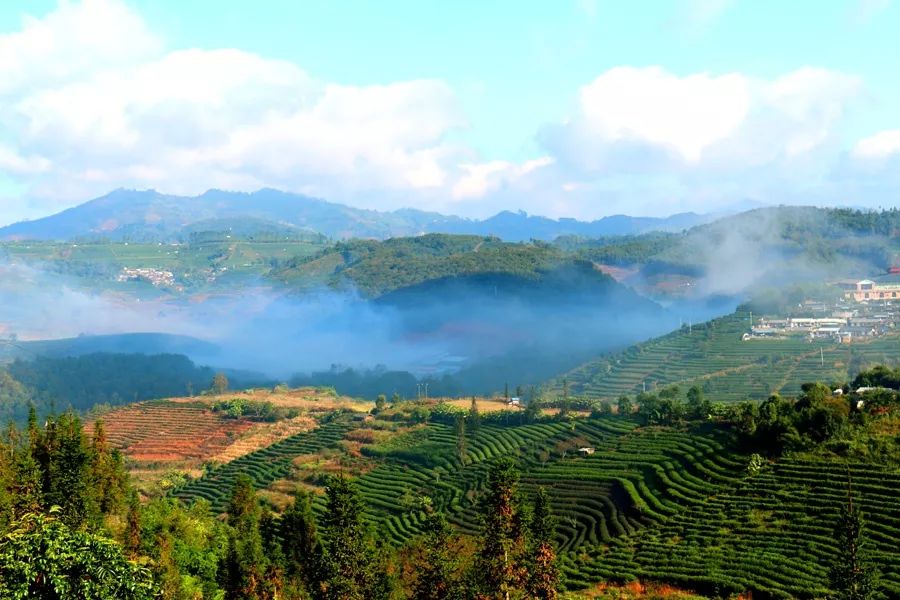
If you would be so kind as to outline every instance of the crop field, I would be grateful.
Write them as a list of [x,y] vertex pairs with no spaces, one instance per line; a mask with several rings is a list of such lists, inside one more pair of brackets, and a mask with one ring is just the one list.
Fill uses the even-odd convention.
[[847,472],[851,473],[854,500],[861,508],[866,519],[867,535],[874,548],[873,558],[880,567],[882,591],[892,597],[900,597],[900,473],[876,465],[782,459],[762,472],[708,498],[633,537],[616,539],[611,544],[566,554],[563,567],[573,587],[599,579],[625,580],[633,578],[657,579],[713,593],[754,589],[754,597],[793,598],[824,597],[829,563],[835,549],[832,531],[840,505],[847,502]]
[[[794,394],[799,391],[799,381],[840,381],[848,379],[850,365],[881,363],[892,365],[900,363],[900,335],[893,334],[865,342],[838,344],[828,341],[808,341],[798,338],[779,340],[740,340],[749,323],[749,313],[735,314],[681,330],[590,362],[567,374],[571,392],[589,397],[613,399],[623,394],[631,395],[671,384],[686,386],[700,384],[706,393],[720,401],[738,401],[748,399],[764,399],[772,393]],[[554,387],[562,387],[558,380]]]
[[[573,423],[544,423],[511,427],[485,427],[469,437],[465,466],[457,459],[455,435],[451,427],[432,424],[406,442],[401,438],[377,450],[383,463],[357,479],[372,521],[385,538],[398,545],[418,534],[424,515],[411,501],[418,495],[429,495],[434,505],[445,510],[458,529],[469,534],[479,531],[477,496],[492,461],[506,454],[517,458],[526,495],[543,485],[549,491],[558,520],[557,541],[569,589],[581,589],[597,581],[656,580],[710,593],[752,591],[757,598],[821,597],[833,546],[832,530],[840,506],[847,498],[847,465],[838,461],[779,460],[753,477],[746,472],[748,458],[713,436],[661,428],[641,428],[625,418],[607,417],[578,420]],[[900,594],[900,472],[876,465],[859,463],[850,466],[855,497],[865,512],[885,593]],[[578,447],[594,447],[592,455],[579,456]]]
[[325,424],[313,430],[291,436],[267,447],[244,455],[228,463],[212,469],[202,477],[187,483],[174,491],[175,496],[187,501],[202,498],[210,502],[213,510],[219,512],[224,511],[235,481],[238,475],[243,473],[250,477],[257,488],[265,488],[274,482],[285,477],[291,471],[293,458],[303,455],[314,454],[324,449],[336,447],[346,432],[351,428],[346,421],[337,421]]
[[[121,450],[130,461],[137,463],[160,462],[202,461],[224,451],[242,434],[254,426],[250,421],[227,419],[209,410],[204,404],[163,401],[154,401],[129,405],[112,411],[101,417],[110,443]],[[85,427],[90,433],[93,429],[93,422],[88,422]]]
[[[130,470],[141,481],[151,481],[172,469],[181,469],[196,474],[204,462],[226,463],[318,427],[314,417],[338,410],[364,412],[371,408],[372,403],[359,401],[311,388],[300,388],[281,391],[263,389],[234,392],[221,396],[186,397],[136,403],[114,409],[101,415],[110,445],[121,450],[127,459]],[[222,399],[265,402],[277,408],[291,410],[290,416],[270,422],[230,418],[223,412],[213,412],[212,405]],[[85,426],[89,436],[93,430],[93,421],[88,421]]]
[[[336,472],[341,459],[368,461],[355,480],[364,500],[367,518],[383,540],[399,547],[419,534],[424,521],[423,496],[444,512],[460,532],[475,535],[480,531],[479,500],[491,465],[502,456],[514,457],[521,473],[522,492],[529,497],[539,486],[548,489],[557,519],[557,543],[569,590],[584,589],[601,580],[615,582],[654,581],[712,594],[751,591],[754,598],[816,598],[823,594],[834,543],[832,531],[840,505],[847,500],[847,464],[838,460],[787,458],[768,463],[755,476],[747,472],[749,457],[737,451],[727,437],[712,428],[701,432],[662,427],[642,427],[634,420],[616,415],[510,426],[484,424],[466,434],[465,457],[460,459],[454,427],[436,423],[384,430],[390,423],[344,417],[237,458],[176,489],[173,494],[185,500],[204,498],[222,512],[237,474],[247,473],[265,498],[277,499],[283,508],[297,487],[298,460],[329,466],[328,472]],[[849,465],[855,501],[863,507],[884,593],[900,595],[900,471],[868,462]],[[317,513],[325,507],[321,494],[313,502]],[[357,459],[347,458],[348,441],[352,441]]]
[[[475,533],[478,529],[476,498],[492,461],[501,456],[515,456],[523,473],[524,490],[532,493],[539,485],[549,489],[560,523],[557,542],[563,551],[606,542],[617,536],[631,534],[684,508],[739,477],[745,462],[715,442],[674,432],[634,432],[635,424],[622,418],[579,420],[573,424],[543,423],[513,427],[484,427],[468,440],[465,466],[456,457],[456,441],[451,427],[429,424],[426,439],[419,438],[412,448],[397,447],[383,450],[384,463],[358,479],[372,517],[389,540],[400,544],[418,533],[424,513],[406,508],[403,500],[411,495],[428,495],[463,532]],[[594,447],[594,455],[579,456],[579,447]],[[703,465],[697,466],[693,459],[703,457]]]

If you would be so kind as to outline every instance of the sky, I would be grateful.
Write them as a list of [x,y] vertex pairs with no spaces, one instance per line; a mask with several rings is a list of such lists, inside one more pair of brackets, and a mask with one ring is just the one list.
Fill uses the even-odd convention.
[[269,0],[261,3],[202,0],[6,0],[0,4],[0,224],[47,215],[123,187],[192,196],[211,188],[248,191],[270,186],[361,207],[386,210],[411,207],[482,218],[503,210],[588,219],[611,214],[666,215],[682,211],[713,212],[757,203],[837,205],[874,208],[900,205],[900,3],[896,0],[687,0],[512,2],[397,0]]

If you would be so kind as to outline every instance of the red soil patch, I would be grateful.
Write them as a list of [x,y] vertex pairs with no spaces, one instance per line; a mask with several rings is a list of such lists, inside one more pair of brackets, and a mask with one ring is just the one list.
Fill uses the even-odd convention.
[[[114,447],[118,448],[130,459],[142,462],[167,462],[193,460],[204,460],[221,452],[243,433],[255,425],[249,421],[224,418],[207,409],[170,403],[162,404],[150,403],[131,405],[108,413],[102,417],[109,441]],[[93,423],[88,422],[85,426],[90,435],[93,429]]]

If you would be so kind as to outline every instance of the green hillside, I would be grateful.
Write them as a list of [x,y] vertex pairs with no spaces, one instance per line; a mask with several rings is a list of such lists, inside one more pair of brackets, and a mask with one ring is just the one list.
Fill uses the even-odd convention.
[[47,242],[8,242],[0,244],[0,260],[30,265],[55,274],[72,277],[89,287],[107,288],[142,294],[153,292],[153,286],[147,281],[116,281],[124,269],[150,269],[172,272],[176,286],[165,288],[169,293],[181,290],[202,290],[217,286],[228,286],[263,277],[275,266],[295,258],[314,254],[329,243],[324,237],[310,234],[288,237],[262,235],[246,238],[232,238],[225,232],[193,233],[189,242],[180,244],[91,242],[71,243]]
[[282,269],[273,273],[273,277],[295,286],[326,284],[337,288],[352,286],[371,297],[376,297],[400,288],[412,286],[429,280],[485,273],[504,273],[536,278],[543,272],[573,258],[545,243],[507,243],[492,237],[429,234],[423,236],[391,239],[381,242],[362,240],[340,243],[313,256],[293,260]]
[[[368,520],[381,539],[397,549],[417,539],[425,529],[429,509],[444,512],[457,531],[476,540],[481,532],[480,504],[490,469],[502,459],[511,457],[521,475],[521,497],[532,498],[540,487],[548,490],[557,520],[555,540],[568,590],[578,590],[599,582],[658,581],[717,597],[749,592],[756,598],[820,598],[828,593],[828,568],[836,552],[832,531],[846,498],[849,472],[855,500],[865,513],[871,558],[881,571],[880,590],[892,596],[900,592],[900,555],[898,551],[900,471],[889,433],[896,425],[896,414],[871,412],[861,425],[844,424],[827,444],[816,444],[802,434],[792,443],[805,448],[766,460],[754,459],[737,432],[740,411],[702,423],[684,421],[668,426],[643,426],[640,415],[593,415],[589,418],[528,417],[523,413],[485,415],[480,426],[465,431],[462,446],[458,429],[451,425],[453,410],[431,403],[417,403],[391,408],[381,417],[331,423],[235,461],[177,489],[174,495],[185,500],[204,498],[218,511],[226,507],[225,487],[242,471],[249,474],[257,487],[282,490],[318,484],[325,473],[314,466],[330,464],[354,475]],[[886,459],[861,447],[848,452],[867,432],[883,432],[883,447],[894,453]],[[324,497],[313,500],[318,515],[326,510]],[[813,405],[835,407],[829,397]],[[310,452],[318,453],[318,462],[308,461]],[[289,466],[306,457],[301,466]]]
[[595,398],[614,399],[623,394],[634,394],[674,384],[682,386],[700,385],[707,394],[723,401],[765,398],[772,393],[793,394],[799,392],[799,383],[806,381],[842,382],[852,378],[864,366],[879,363],[897,365],[900,361],[900,333],[851,344],[837,344],[832,341],[810,341],[800,338],[742,341],[741,336],[749,327],[750,313],[740,311],[726,317],[682,328],[669,334],[589,362],[552,382],[551,387],[560,389],[564,377],[574,394]]
[[679,283],[694,283],[706,277],[703,288],[709,292],[729,292],[743,289],[748,286],[787,285],[801,281],[813,281],[828,277],[870,276],[884,273],[900,250],[900,239],[892,234],[900,228],[900,210],[894,209],[879,212],[807,207],[774,207],[757,209],[694,227],[681,233],[648,233],[644,235],[590,239],[569,236],[557,239],[555,245],[561,249],[600,264],[626,268],[634,272],[625,280],[652,293],[670,293],[665,284],[674,277],[685,277]]

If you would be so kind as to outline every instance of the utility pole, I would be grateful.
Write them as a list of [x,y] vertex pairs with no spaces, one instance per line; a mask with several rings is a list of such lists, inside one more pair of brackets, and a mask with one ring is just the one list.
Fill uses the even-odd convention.
[[820,347],[820,350],[821,366],[825,367],[824,366],[824,351],[822,347]]

